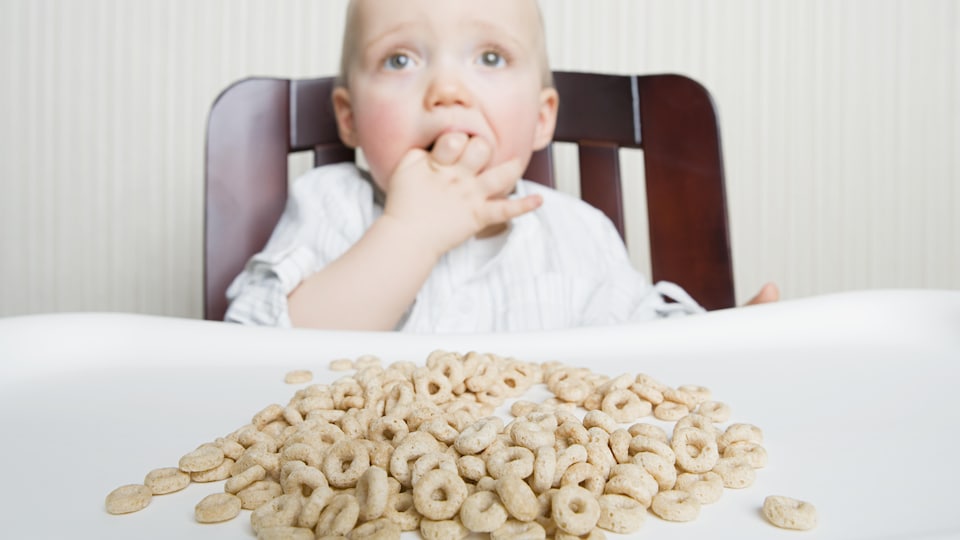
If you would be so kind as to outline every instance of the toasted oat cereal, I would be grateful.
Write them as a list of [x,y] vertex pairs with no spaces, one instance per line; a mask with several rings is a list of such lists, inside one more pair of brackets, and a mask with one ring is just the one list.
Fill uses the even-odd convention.
[[783,496],[767,496],[764,501],[762,509],[764,516],[774,525],[781,528],[797,530],[808,530],[814,528],[817,523],[817,515],[815,507],[807,502]]
[[[723,432],[716,423],[728,420],[731,407],[713,399],[709,388],[691,385],[669,387],[644,374],[611,377],[555,362],[532,364],[491,354],[434,351],[423,367],[409,361],[383,365],[374,355],[333,361],[329,368],[355,371],[327,384],[311,384],[297,390],[290,402],[269,404],[254,415],[250,423],[183,456],[178,467],[150,471],[142,486],[123,486],[107,497],[108,512],[121,514],[145,507],[153,494],[170,493],[195,482],[225,480],[224,492],[206,497],[195,506],[196,520],[206,524],[226,520],[249,508],[252,530],[262,539],[399,539],[401,531],[420,531],[423,538],[460,539],[473,532],[490,536],[491,540],[604,539],[604,530],[628,534],[642,527],[647,507],[665,520],[684,521],[696,518],[701,505],[717,501],[725,487],[742,488],[752,484],[756,469],[767,462],[760,429],[750,424],[732,424]],[[763,507],[766,518],[778,526],[800,528],[805,521],[782,517],[792,511],[806,517],[807,503],[792,504],[771,496]],[[494,411],[539,382],[555,395],[542,403],[517,400],[510,409],[516,418],[507,425]],[[310,370],[289,371],[283,380],[291,385],[311,382]],[[652,423],[629,423],[652,412],[658,421],[675,423],[671,432]]]
[[190,474],[186,473],[175,467],[162,468],[155,469],[148,473],[145,478],[144,483],[151,491],[153,495],[163,495],[179,491],[187,487],[191,481]]
[[354,360],[343,358],[345,359],[340,359],[332,360],[329,364],[329,369],[332,371],[349,371],[354,369]]
[[261,529],[257,535],[257,540],[314,540],[316,536],[313,530],[306,528],[301,528],[289,526],[278,526]]
[[195,507],[195,517],[198,523],[216,523],[230,520],[234,518],[240,513],[241,507],[241,501],[239,497],[235,495],[227,493],[215,493],[203,498]]
[[690,493],[678,490],[660,491],[653,499],[651,509],[654,513],[663,519],[669,521],[673,521],[684,522],[693,520],[698,516],[701,505]]
[[135,512],[141,510],[149,505],[153,494],[150,488],[141,484],[132,484],[119,487],[106,496],[106,509],[109,514],[123,514]]
[[312,371],[308,370],[294,370],[287,373],[284,378],[284,382],[287,384],[303,384],[312,381],[313,377]]
[[206,471],[216,468],[224,461],[225,457],[222,449],[212,444],[204,444],[195,450],[181,457],[179,461],[179,469],[187,473]]

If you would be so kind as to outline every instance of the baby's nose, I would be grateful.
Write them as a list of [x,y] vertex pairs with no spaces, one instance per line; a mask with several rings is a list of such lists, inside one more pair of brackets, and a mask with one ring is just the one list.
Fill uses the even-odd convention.
[[429,109],[436,107],[460,106],[467,107],[472,106],[473,98],[470,90],[460,75],[452,71],[443,71],[435,74],[431,80],[425,96],[425,107]]

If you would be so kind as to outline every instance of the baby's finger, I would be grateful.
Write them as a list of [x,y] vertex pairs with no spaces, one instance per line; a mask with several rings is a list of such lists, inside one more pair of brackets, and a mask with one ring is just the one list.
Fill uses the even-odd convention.
[[490,168],[478,176],[485,194],[489,197],[504,197],[510,194],[514,189],[523,172],[523,166],[519,160],[515,159],[503,163],[495,167]]
[[520,198],[512,199],[498,199],[488,200],[481,209],[478,216],[485,226],[503,223],[505,223],[519,216],[539,208],[542,204],[542,197],[536,194]]
[[468,135],[462,132],[451,132],[442,134],[434,143],[430,152],[431,158],[437,165],[446,166],[452,165],[458,161],[466,148],[469,139]]
[[469,139],[458,163],[464,169],[474,174],[482,170],[489,162],[492,156],[492,150],[490,146],[484,139],[474,136]]

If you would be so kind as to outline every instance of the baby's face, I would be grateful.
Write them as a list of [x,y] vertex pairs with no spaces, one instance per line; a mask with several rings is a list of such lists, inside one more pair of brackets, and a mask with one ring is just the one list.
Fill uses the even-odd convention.
[[488,168],[518,157],[526,164],[532,151],[543,147],[552,139],[557,103],[556,93],[543,85],[545,56],[542,52],[542,32],[535,0],[357,0],[353,56],[348,61],[347,90],[336,99],[342,139],[348,144],[362,149],[374,180],[384,189],[404,154],[414,148],[428,149],[444,133],[458,131],[484,140],[493,150]]

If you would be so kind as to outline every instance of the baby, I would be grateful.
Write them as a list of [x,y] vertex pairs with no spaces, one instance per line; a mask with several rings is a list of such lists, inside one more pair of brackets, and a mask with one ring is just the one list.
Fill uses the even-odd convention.
[[[316,168],[292,183],[289,203],[265,250],[254,257],[230,287],[227,320],[252,324],[324,328],[434,332],[474,332],[551,329],[625,322],[703,310],[677,286],[667,283],[652,285],[632,267],[616,230],[602,213],[578,199],[520,179],[533,152],[550,144],[560,99],[552,85],[540,12],[536,0],[351,0],[348,10],[339,81],[332,98],[342,142],[363,152],[369,171],[349,163]],[[663,293],[677,301],[666,303]]]

